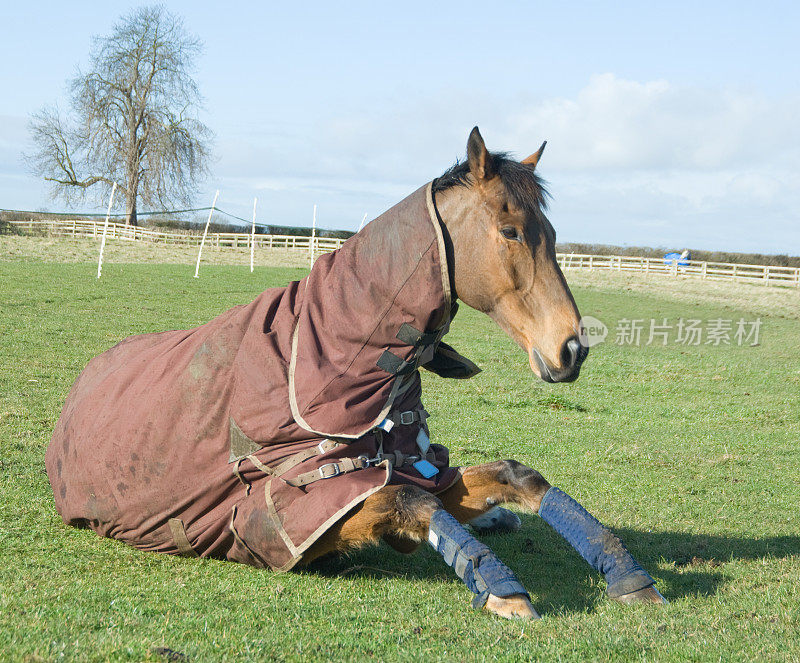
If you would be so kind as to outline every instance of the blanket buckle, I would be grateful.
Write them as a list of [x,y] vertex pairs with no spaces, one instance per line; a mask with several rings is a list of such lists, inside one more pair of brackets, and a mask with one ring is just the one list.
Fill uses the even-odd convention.
[[[343,473],[338,463],[332,462],[323,465],[319,467],[318,471],[321,479],[326,479],[333,478]],[[326,471],[326,468],[332,468],[332,473],[328,474]]]
[[400,421],[401,425],[409,425],[415,422],[415,411],[405,411],[400,413]]

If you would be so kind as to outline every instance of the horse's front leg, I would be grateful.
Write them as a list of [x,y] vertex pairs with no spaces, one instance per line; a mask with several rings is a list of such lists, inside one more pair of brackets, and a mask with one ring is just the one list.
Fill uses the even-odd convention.
[[526,592],[512,572],[499,561],[485,544],[478,541],[447,512],[437,497],[415,486],[390,485],[383,488],[368,498],[350,514],[325,533],[304,555],[303,562],[307,563],[328,553],[343,552],[369,544],[376,544],[383,538],[403,552],[410,552],[426,539],[476,595],[473,605],[507,618],[538,618]]
[[465,468],[459,481],[439,495],[445,509],[463,522],[475,522],[480,528],[482,516],[502,503],[517,505],[539,515],[572,545],[591,566],[605,575],[608,582],[607,592],[610,597],[622,603],[643,602],[665,603],[665,599],[654,587],[654,581],[632,557],[618,537],[608,530],[578,503],[562,491],[551,486],[540,473],[513,460],[507,460]]

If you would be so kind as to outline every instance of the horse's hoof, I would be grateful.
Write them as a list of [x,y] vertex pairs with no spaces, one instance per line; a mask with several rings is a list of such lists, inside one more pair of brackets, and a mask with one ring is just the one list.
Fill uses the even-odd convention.
[[668,602],[655,587],[656,586],[652,585],[642,589],[626,594],[614,598],[615,601],[625,604],[642,603],[666,604]]
[[521,526],[521,520],[516,514],[504,508],[498,506],[491,509],[485,513],[468,522],[480,533],[494,533],[515,532],[520,530]]
[[506,619],[526,619],[531,620],[540,619],[540,617],[526,596],[519,594],[506,597],[498,597],[490,594],[485,605],[486,610]]

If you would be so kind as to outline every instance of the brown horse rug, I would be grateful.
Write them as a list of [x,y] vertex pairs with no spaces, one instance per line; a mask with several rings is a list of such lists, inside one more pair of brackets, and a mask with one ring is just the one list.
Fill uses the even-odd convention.
[[469,378],[479,370],[442,341],[454,312],[444,239],[428,184],[373,221],[336,251],[318,258],[308,278],[265,291],[248,305],[236,307],[196,329],[130,337],[91,361],[76,381],[66,401],[46,455],[46,466],[58,510],[66,524],[90,528],[144,550],[223,558],[284,571],[295,565],[309,546],[356,505],[388,483],[412,483],[436,494],[452,485],[459,470],[449,466],[447,448],[429,442],[418,367],[425,367],[445,377]]

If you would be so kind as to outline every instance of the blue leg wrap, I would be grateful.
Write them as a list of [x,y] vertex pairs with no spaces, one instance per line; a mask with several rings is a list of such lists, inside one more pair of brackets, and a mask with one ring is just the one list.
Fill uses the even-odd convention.
[[627,550],[619,538],[607,529],[575,500],[558,488],[552,487],[544,496],[538,514],[573,546],[580,555],[595,569],[605,575],[607,582],[607,594],[613,598],[653,585],[655,581],[636,561]]
[[501,597],[519,594],[529,597],[527,592],[510,569],[503,564],[486,545],[476,539],[451,515],[446,510],[436,510],[431,519],[429,534],[429,541],[433,548],[441,554],[447,564],[453,568],[458,576],[476,596],[473,602],[473,607],[480,608],[485,604],[490,594]]

